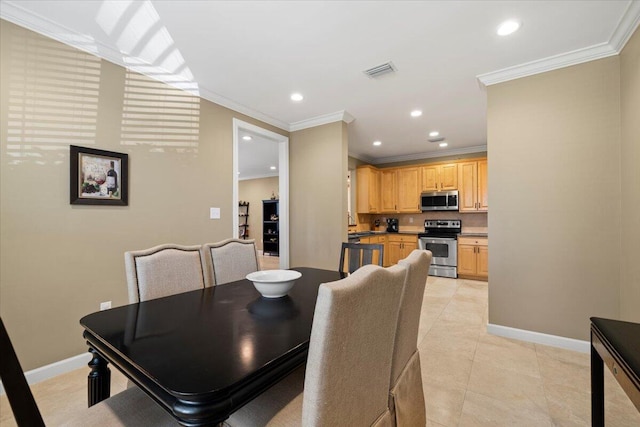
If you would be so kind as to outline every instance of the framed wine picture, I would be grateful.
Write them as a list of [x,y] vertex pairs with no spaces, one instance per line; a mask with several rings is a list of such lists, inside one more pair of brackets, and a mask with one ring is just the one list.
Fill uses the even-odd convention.
[[91,205],[117,205],[124,206],[128,205],[128,154],[70,145],[70,204]]

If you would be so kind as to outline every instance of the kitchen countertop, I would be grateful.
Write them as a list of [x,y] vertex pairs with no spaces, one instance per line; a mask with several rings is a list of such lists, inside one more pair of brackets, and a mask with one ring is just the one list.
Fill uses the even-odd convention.
[[[400,234],[409,235],[417,235],[422,233],[425,231],[417,231],[413,230],[403,231],[401,230],[397,233],[390,232],[384,231],[371,231],[349,232],[348,235],[350,238],[357,237],[366,237],[378,235]],[[488,237],[488,232],[480,230],[463,230],[460,234],[461,237]]]
[[417,235],[421,233],[420,231],[400,231],[396,233],[395,232],[379,231],[361,231],[359,232],[352,232],[348,233],[348,237],[366,237],[378,235],[400,234],[409,235]]

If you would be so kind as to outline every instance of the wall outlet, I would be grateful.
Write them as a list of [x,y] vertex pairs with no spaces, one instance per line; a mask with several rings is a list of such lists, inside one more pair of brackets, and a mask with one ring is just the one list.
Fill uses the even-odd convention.
[[210,210],[210,219],[220,219],[220,208],[211,207]]
[[107,309],[111,309],[111,305],[112,303],[111,301],[107,301],[105,302],[101,302],[100,305],[100,311],[107,310]]
[[409,217],[409,223],[412,224],[414,222],[413,217]]

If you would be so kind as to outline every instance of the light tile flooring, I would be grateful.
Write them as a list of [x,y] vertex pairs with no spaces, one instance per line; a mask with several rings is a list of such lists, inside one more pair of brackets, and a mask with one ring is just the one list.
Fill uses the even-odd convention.
[[[590,426],[590,356],[586,354],[494,336],[486,333],[488,286],[486,282],[429,277],[424,295],[418,343],[421,359],[428,426]],[[607,370],[605,378],[605,413],[607,426],[640,426],[640,414],[626,396],[611,374]]]
[[279,257],[275,256],[267,256],[259,255],[259,262],[261,270],[274,269],[279,269]]
[[[590,426],[590,388],[589,355],[493,336],[486,333],[487,313],[487,283],[483,282],[429,277],[425,292],[418,340],[421,357],[428,426]],[[34,385],[32,389],[47,426],[63,425],[68,416],[86,406],[86,383],[88,368],[74,371]],[[607,426],[631,427],[640,425],[640,415],[607,370],[605,378],[606,416]],[[15,426],[6,397],[0,397],[0,426]],[[112,368],[112,395],[126,388],[126,379]],[[265,257],[261,259],[261,268],[277,268],[277,257]]]

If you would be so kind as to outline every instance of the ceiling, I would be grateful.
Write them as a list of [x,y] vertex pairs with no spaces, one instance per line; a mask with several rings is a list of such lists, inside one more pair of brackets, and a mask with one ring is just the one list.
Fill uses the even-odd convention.
[[[247,130],[239,127],[238,138],[238,180],[265,178],[275,176],[279,176],[279,143]],[[246,140],[242,137],[250,137],[252,140]]]
[[[2,1],[0,11],[3,18],[180,87],[225,106],[290,131],[339,120],[349,122],[349,154],[364,160],[377,163],[486,151],[486,85],[617,54],[640,21],[640,1],[322,1],[81,1]],[[509,18],[522,21],[522,29],[508,37],[497,36],[496,27]],[[363,71],[391,60],[397,72],[370,79]],[[448,143],[446,149],[427,141],[429,131],[438,130]],[[295,103],[288,98],[294,91],[304,95],[304,100]],[[424,112],[416,119],[409,115],[414,108]],[[371,144],[376,140],[383,142],[379,147]]]

